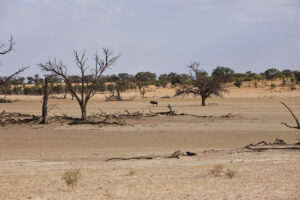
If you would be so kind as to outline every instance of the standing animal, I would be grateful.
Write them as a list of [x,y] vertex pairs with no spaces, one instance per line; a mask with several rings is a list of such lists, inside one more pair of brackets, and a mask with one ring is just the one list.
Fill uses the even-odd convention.
[[154,105],[158,106],[158,102],[154,101],[150,101],[150,105],[151,103],[154,107]]

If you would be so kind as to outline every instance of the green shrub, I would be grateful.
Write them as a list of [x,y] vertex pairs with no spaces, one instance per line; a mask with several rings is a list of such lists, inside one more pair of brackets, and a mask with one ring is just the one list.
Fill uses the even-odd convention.
[[240,88],[243,82],[241,79],[236,79],[236,81],[234,83],[235,86],[239,88]]

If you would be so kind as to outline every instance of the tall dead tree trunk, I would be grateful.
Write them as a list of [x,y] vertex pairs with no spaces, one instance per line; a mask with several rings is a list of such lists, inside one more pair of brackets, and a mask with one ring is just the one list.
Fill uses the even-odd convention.
[[47,115],[48,109],[47,105],[48,101],[48,79],[49,78],[45,77],[44,95],[43,99],[42,112],[42,119],[41,123],[43,124],[47,124]]

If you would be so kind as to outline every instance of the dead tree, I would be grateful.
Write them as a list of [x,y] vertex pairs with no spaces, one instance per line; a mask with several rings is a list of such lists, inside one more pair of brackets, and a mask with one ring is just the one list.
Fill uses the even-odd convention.
[[[13,49],[15,45],[15,43],[13,39],[13,37],[12,35],[9,41],[8,40],[9,44],[8,45],[4,44],[0,44],[0,55],[4,55],[10,53]],[[28,68],[30,67],[23,67],[21,68],[16,72],[10,75],[6,78],[0,82],[0,86],[6,85],[9,81],[11,79],[17,75],[24,71]],[[5,47],[8,46],[7,48]]]
[[228,91],[224,89],[221,84],[221,81],[213,77],[209,77],[206,72],[199,69],[200,64],[196,62],[194,62],[188,67],[191,69],[191,73],[190,78],[191,76],[192,85],[187,85],[177,90],[175,96],[184,96],[188,95],[201,96],[202,102],[202,106],[205,106],[206,99],[212,96],[222,96],[222,93]]
[[67,74],[67,66],[60,61],[57,61],[55,58],[53,61],[49,60],[49,61],[43,64],[39,64],[43,71],[51,72],[63,78],[66,85],[71,93],[75,98],[80,106],[81,112],[81,119],[86,121],[87,117],[86,110],[87,104],[91,97],[93,97],[96,92],[96,85],[102,77],[103,73],[119,59],[120,55],[114,55],[113,51],[103,47],[103,58],[100,58],[97,52],[96,52],[94,60],[95,62],[95,67],[92,73],[92,79],[90,82],[85,78],[86,74],[86,71],[88,68],[86,63],[88,59],[83,51],[81,55],[76,51],[74,49],[74,54],[76,66],[79,68],[81,75],[80,79],[81,81],[79,90],[79,94],[77,93],[75,88]]
[[290,128],[295,128],[300,129],[300,124],[296,116],[293,112],[284,102],[280,102],[292,115],[296,122],[297,126],[296,127],[292,127],[286,124],[287,123],[281,123],[283,124]]
[[41,123],[43,124],[47,124],[47,119],[48,109],[47,105],[48,101],[48,79],[49,78],[45,77],[44,95],[43,99],[42,112],[42,119]]

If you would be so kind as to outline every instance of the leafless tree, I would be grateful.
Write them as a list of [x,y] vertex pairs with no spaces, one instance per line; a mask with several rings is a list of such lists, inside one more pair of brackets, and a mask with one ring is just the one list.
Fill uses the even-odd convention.
[[75,49],[73,54],[75,58],[76,65],[79,69],[81,74],[80,78],[81,82],[79,90],[79,94],[77,93],[75,88],[67,74],[67,66],[60,61],[57,61],[55,58],[53,61],[49,60],[49,61],[43,64],[39,64],[43,71],[51,72],[63,78],[66,85],[71,93],[76,99],[79,104],[81,111],[81,119],[86,121],[87,117],[86,110],[87,104],[91,97],[93,97],[96,92],[96,85],[102,77],[103,73],[119,59],[120,55],[114,55],[114,53],[111,49],[103,48],[103,58],[101,58],[96,51],[94,60],[95,62],[95,67],[93,71],[92,69],[92,74],[93,78],[90,83],[86,78],[86,72],[88,68],[86,63],[88,59],[84,52],[80,55]]
[[[12,35],[9,41],[8,40],[8,45],[4,44],[5,43],[0,44],[0,55],[4,55],[10,53],[13,49],[15,45],[15,43]],[[6,85],[10,79],[11,79],[17,75],[24,71],[28,68],[30,67],[23,67],[21,68],[16,72],[10,75],[0,82],[0,86]],[[1,61],[0,63],[1,65]]]
[[184,96],[189,95],[201,96],[202,100],[202,106],[205,106],[206,99],[214,95],[215,96],[222,96],[222,93],[226,92],[227,90],[222,87],[221,83],[222,82],[217,79],[213,77],[209,77],[207,73],[208,72],[203,71],[199,69],[200,64],[196,62],[195,62],[188,66],[191,70],[191,75],[190,75],[192,83],[193,84],[184,86],[176,91],[176,96],[180,96],[180,95]]

